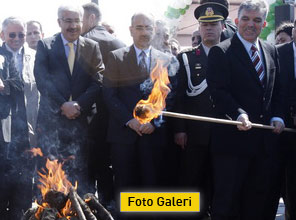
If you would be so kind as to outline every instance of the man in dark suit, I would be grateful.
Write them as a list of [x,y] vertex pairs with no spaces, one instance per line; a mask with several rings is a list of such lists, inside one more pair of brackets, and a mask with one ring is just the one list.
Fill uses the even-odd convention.
[[[257,39],[262,29],[266,25],[267,3],[263,0],[248,0],[241,3],[238,12],[238,17],[235,21],[239,31],[231,38],[211,48],[208,61],[208,69],[206,77],[213,103],[215,116],[219,118],[226,118],[243,122],[236,127],[228,125],[215,125],[213,129],[212,150],[213,183],[214,187],[211,220],[237,219],[244,220],[250,219],[255,220],[274,219],[278,201],[274,200],[273,195],[276,183],[278,167],[276,147],[277,135],[268,130],[252,128],[252,122],[263,124],[273,124],[275,133],[280,133],[284,127],[282,106],[284,93],[278,72],[277,51],[274,47]],[[252,204],[252,210],[249,209]]]
[[78,180],[79,184],[78,190],[86,192],[89,190],[84,188],[83,184],[87,185],[87,162],[86,157],[88,154],[86,146],[87,122],[87,118],[96,97],[100,90],[99,81],[99,74],[104,68],[102,63],[102,59],[98,43],[80,36],[83,13],[82,7],[70,6],[61,6],[58,10],[58,23],[62,32],[50,38],[42,40],[38,44],[34,72],[38,89],[41,95],[39,115],[38,116],[39,145],[43,150],[46,156],[53,156],[58,159],[65,160],[64,167],[71,181]]
[[[127,190],[131,190],[136,191],[145,188],[159,187],[160,181],[160,172],[162,167],[161,163],[163,155],[163,150],[166,144],[165,118],[161,117],[145,124],[141,124],[137,119],[133,117],[133,110],[139,100],[147,98],[151,91],[153,84],[148,76],[155,66],[158,60],[162,61],[166,67],[170,63],[170,58],[165,54],[151,47],[151,42],[154,32],[154,20],[152,15],[143,13],[137,13],[132,17],[130,29],[134,44],[132,46],[119,49],[109,53],[108,65],[104,73],[103,84],[104,97],[110,113],[110,117],[107,140],[111,143],[111,147],[112,163],[114,171],[116,192]],[[167,103],[168,109],[171,103]],[[119,194],[116,194],[116,198],[119,198]]]
[[[89,160],[90,168],[90,177],[93,182],[97,181],[98,188],[100,195],[100,202],[109,204],[113,198],[113,173],[110,167],[111,163],[110,148],[110,144],[106,140],[107,136],[108,120],[109,117],[106,105],[101,94],[96,99],[96,113],[94,114],[89,126],[90,150],[90,156]],[[82,31],[83,32],[82,36],[89,38],[99,43],[100,49],[105,67],[108,62],[108,52],[121,48],[125,46],[125,44],[108,32],[104,27],[100,25],[101,19],[101,12],[97,4],[93,3],[88,3],[83,5],[84,13]]]
[[4,49],[5,48],[0,47],[0,162],[1,160],[0,173],[0,214],[3,219],[10,219],[21,218],[22,214],[21,206],[18,210],[11,210],[11,195],[13,192],[11,191],[10,176],[12,165],[7,156],[8,154],[9,143],[10,143],[13,136],[18,134],[13,134],[11,128],[11,117],[15,110],[14,110],[16,99],[15,95],[19,92],[23,91],[23,83],[15,67],[11,54]]
[[[283,155],[282,161],[283,163],[283,178],[282,180],[283,196],[285,204],[285,216],[287,220],[296,220],[296,215],[295,211],[296,209],[296,191],[295,187],[296,181],[296,165],[295,161],[296,151],[295,147],[296,145],[296,137],[294,133],[282,133],[280,139],[280,143],[279,145],[282,151]],[[295,45],[296,39],[296,29],[295,31],[296,23],[296,19],[294,22],[294,27],[292,31],[295,40],[289,43],[283,44],[278,47],[280,68],[280,73],[283,78],[288,89],[287,102],[285,106],[285,122],[287,127],[296,127],[296,87],[295,64],[295,59],[294,59],[296,51]]]
[[[185,50],[177,56],[180,63],[180,68],[177,74],[177,98],[175,111],[188,114],[212,117],[212,105],[206,81],[206,75],[208,55],[210,48],[220,42],[220,38],[223,27],[223,21],[228,15],[228,11],[226,7],[216,3],[205,3],[195,9],[195,16],[199,23],[199,29],[202,43],[195,47]],[[210,175],[209,168],[210,167],[209,152],[211,132],[209,123],[186,120],[175,120],[175,141],[182,149],[180,177],[181,185],[195,189],[201,193],[201,217],[202,219],[208,209],[210,196],[209,193],[210,188],[209,179]],[[205,19],[206,14],[207,18]]]

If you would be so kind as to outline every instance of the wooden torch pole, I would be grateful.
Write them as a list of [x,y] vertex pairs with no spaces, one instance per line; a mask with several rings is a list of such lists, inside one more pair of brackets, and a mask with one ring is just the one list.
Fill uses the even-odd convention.
[[[164,111],[162,111],[162,115],[169,117],[179,118],[184,119],[192,120],[203,121],[207,122],[224,124],[233,125],[242,125],[242,122],[229,120],[224,119],[220,119],[209,117],[200,116],[194,115],[185,114],[172,112]],[[270,129],[270,130],[274,129],[274,127],[269,125],[258,124],[256,123],[252,123],[252,127],[264,129]],[[296,129],[288,128],[284,128],[284,131],[293,132],[295,132],[296,134]]]

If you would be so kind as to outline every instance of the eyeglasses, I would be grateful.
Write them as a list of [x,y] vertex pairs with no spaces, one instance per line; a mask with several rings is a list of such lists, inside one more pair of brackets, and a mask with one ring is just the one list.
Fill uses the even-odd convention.
[[12,39],[16,38],[17,35],[19,39],[23,39],[25,36],[25,34],[23,33],[18,33],[18,34],[14,32],[10,32],[12,33],[9,33],[9,38],[13,38]]
[[79,19],[73,19],[75,20],[71,19],[67,19],[61,18],[60,19],[67,24],[69,24],[69,25],[73,23],[76,24],[80,24],[83,22]]
[[153,26],[139,26],[141,25],[133,27],[138,31],[143,31],[144,30],[149,31],[153,31]]

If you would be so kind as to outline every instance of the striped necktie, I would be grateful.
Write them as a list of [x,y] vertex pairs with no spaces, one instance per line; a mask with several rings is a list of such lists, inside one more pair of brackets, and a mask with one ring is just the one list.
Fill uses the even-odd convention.
[[140,58],[139,65],[141,73],[147,73],[147,65],[145,59],[146,55],[144,51],[142,51],[139,56]]
[[263,85],[263,82],[265,74],[262,61],[261,61],[260,57],[259,52],[256,46],[252,45],[251,49],[252,53],[251,58],[253,64],[258,74],[260,80]]
[[68,42],[69,50],[68,59],[68,63],[70,71],[71,75],[72,74],[74,65],[75,57],[74,44],[72,42]]

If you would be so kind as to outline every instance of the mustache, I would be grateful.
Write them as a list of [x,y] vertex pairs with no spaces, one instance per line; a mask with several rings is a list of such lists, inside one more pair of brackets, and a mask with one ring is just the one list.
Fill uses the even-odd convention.
[[69,28],[68,27],[67,32],[73,32],[71,33],[76,32],[80,30],[77,28]]
[[143,35],[139,37],[142,39],[149,40],[151,39],[151,36],[147,35]]

